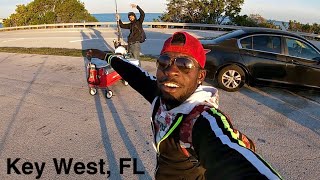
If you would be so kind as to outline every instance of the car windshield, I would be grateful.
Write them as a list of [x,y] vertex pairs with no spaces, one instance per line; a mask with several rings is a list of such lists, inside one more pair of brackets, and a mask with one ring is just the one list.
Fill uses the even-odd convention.
[[320,55],[317,51],[307,44],[296,39],[288,38],[286,38],[286,42],[288,50],[288,54],[291,56],[299,57],[301,58],[317,60],[317,59]]
[[244,33],[244,31],[242,30],[237,30],[230,32],[226,34],[224,34],[220,36],[219,36],[216,38],[214,40],[215,43],[219,43],[227,39],[230,39],[240,35]]

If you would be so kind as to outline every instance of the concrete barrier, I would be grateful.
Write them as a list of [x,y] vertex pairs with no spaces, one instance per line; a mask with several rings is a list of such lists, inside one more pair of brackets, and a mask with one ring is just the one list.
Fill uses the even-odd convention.
[[[189,29],[208,30],[229,31],[244,28],[243,26],[223,25],[211,24],[189,23],[182,23],[160,22],[144,22],[143,24],[145,28],[162,28],[171,29],[176,28]],[[116,22],[85,22],[83,23],[70,23],[48,24],[34,25],[24,26],[10,27],[0,28],[0,31],[25,30],[23,29],[42,29],[63,28],[87,28],[96,27],[94,28],[101,27],[116,27]],[[299,32],[294,32],[308,39],[320,41],[320,36],[319,34],[315,34]],[[129,22],[124,22],[127,23]]]

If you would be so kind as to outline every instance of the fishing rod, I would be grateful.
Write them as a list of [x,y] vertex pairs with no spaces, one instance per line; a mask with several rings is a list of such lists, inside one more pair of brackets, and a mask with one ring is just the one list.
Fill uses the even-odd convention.
[[116,46],[119,46],[121,44],[120,41],[122,37],[122,35],[121,31],[118,17],[120,15],[118,15],[117,0],[115,0],[116,12],[117,19],[116,17],[117,25],[117,32],[118,38],[117,36],[118,40]]

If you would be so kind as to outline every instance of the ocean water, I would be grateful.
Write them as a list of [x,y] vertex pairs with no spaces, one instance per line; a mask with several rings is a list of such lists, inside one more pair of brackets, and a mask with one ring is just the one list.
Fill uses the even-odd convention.
[[[101,14],[91,14],[100,22],[114,22],[116,21],[115,17],[115,13],[103,13]],[[144,22],[153,22],[155,18],[156,19],[160,20],[159,16],[163,15],[161,14],[163,13],[145,13],[145,17]],[[122,21],[126,22],[128,21],[127,14],[128,13],[119,13],[120,16]],[[137,15],[135,16],[140,17],[140,14],[138,13],[135,14]],[[0,28],[4,27],[3,26],[0,22]]]
[[[114,22],[116,21],[115,17],[115,13],[105,13],[101,14],[90,14],[93,16],[100,22]],[[154,19],[156,19],[160,20],[159,16],[163,15],[161,14],[163,13],[145,13],[145,17],[144,22],[153,22]],[[122,21],[127,22],[128,20],[127,13],[119,13],[120,17]],[[141,17],[139,13],[136,13],[137,18]]]

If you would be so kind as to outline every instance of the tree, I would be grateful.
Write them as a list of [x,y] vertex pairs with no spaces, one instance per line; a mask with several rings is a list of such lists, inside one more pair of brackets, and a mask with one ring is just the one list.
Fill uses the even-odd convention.
[[273,23],[268,21],[260,15],[258,14],[250,14],[249,16],[245,15],[238,15],[232,18],[231,19],[231,24],[239,26],[256,27],[273,28],[275,29],[277,27]]
[[163,14],[160,18],[162,21],[169,22],[182,22],[183,18],[183,10],[184,10],[183,6],[185,5],[186,1],[184,0],[170,0],[170,1],[167,5],[167,10],[168,12]]
[[319,34],[320,32],[320,25],[316,23],[311,24],[313,25],[307,24],[303,24],[299,22],[298,22],[295,20],[291,20],[290,19],[289,24],[288,30],[292,31],[296,31],[310,33]]
[[240,7],[244,2],[244,0],[168,0],[167,7],[167,11],[159,18],[163,21],[168,22],[178,22],[199,23],[220,24],[224,21],[226,17],[233,17],[239,14],[241,9]]
[[15,12],[8,17],[3,23],[5,27],[19,26],[28,25],[46,24],[59,23],[71,23],[87,21],[92,22],[96,22],[97,20],[95,17],[91,16],[85,8],[84,4],[78,0],[35,0],[26,5],[17,5]]
[[316,23],[315,23],[312,25],[313,33],[318,34],[320,34],[320,23],[319,25]]
[[276,27],[276,25],[272,24],[274,23],[269,22],[264,18],[260,15],[258,14],[250,14],[249,16],[249,20],[250,19],[257,24],[258,27],[271,28],[275,29]]
[[302,27],[301,29],[302,24],[299,22],[298,23],[295,19],[294,21],[290,20],[289,22],[289,26],[288,30],[293,31],[301,31]]
[[257,23],[246,15],[238,15],[236,16],[235,16],[230,19],[232,21],[229,24],[240,26],[253,27],[257,27],[258,25]]

